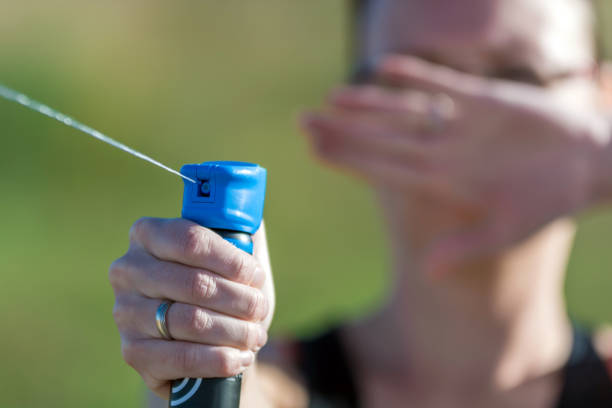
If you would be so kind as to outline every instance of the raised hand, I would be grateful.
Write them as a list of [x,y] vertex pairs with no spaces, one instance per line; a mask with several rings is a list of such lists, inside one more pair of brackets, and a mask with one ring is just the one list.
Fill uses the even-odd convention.
[[304,124],[316,155],[325,162],[367,179],[372,184],[407,194],[429,190],[441,199],[468,208],[475,216],[469,226],[439,237],[430,247],[425,258],[426,270],[442,273],[457,262],[500,249],[524,238],[552,220],[578,211],[595,203],[610,190],[612,171],[612,155],[609,151],[610,126],[608,120],[591,106],[580,109],[561,101],[543,88],[505,81],[485,79],[431,64],[409,57],[390,57],[378,66],[378,81],[388,86],[372,85],[343,87],[333,92],[326,112],[305,115]]

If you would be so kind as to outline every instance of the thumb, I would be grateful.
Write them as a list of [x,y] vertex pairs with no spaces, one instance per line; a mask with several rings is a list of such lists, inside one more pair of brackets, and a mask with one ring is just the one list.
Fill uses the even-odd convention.
[[265,270],[266,279],[261,290],[262,290],[269,303],[268,314],[263,323],[266,328],[269,328],[273,318],[275,307],[275,293],[273,276],[272,274],[265,227],[264,221],[262,221],[261,225],[257,232],[253,235],[254,251],[254,255]]

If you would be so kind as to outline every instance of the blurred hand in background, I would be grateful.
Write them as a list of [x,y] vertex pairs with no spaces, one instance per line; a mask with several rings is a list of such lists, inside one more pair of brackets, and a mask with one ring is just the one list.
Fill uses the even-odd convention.
[[430,194],[446,202],[463,214],[465,222],[441,235],[430,243],[424,262],[428,271],[446,270],[452,264],[516,243],[556,218],[571,214],[601,201],[609,189],[610,172],[605,172],[612,162],[609,144],[610,128],[606,118],[590,107],[579,109],[552,96],[549,90],[525,84],[477,77],[410,57],[395,56],[384,59],[377,71],[379,85],[347,86],[332,92],[326,112],[306,115],[304,123],[317,158],[369,180],[372,184],[413,195]]

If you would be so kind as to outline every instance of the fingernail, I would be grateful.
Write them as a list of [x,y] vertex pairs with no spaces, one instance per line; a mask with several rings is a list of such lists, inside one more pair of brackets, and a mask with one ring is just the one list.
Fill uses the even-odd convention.
[[240,352],[240,362],[243,367],[246,367],[251,365],[254,361],[254,355],[253,351],[245,350]]

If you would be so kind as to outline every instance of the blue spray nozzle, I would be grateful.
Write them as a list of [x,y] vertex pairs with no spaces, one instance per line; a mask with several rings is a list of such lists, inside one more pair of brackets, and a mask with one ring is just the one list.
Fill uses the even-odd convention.
[[266,185],[266,170],[256,164],[242,162],[224,161],[215,161],[199,164],[185,164],[181,169],[182,174],[197,181],[195,184],[185,180],[183,198],[182,217],[188,219],[208,228],[236,231],[252,234],[259,228],[263,215],[264,200]]

